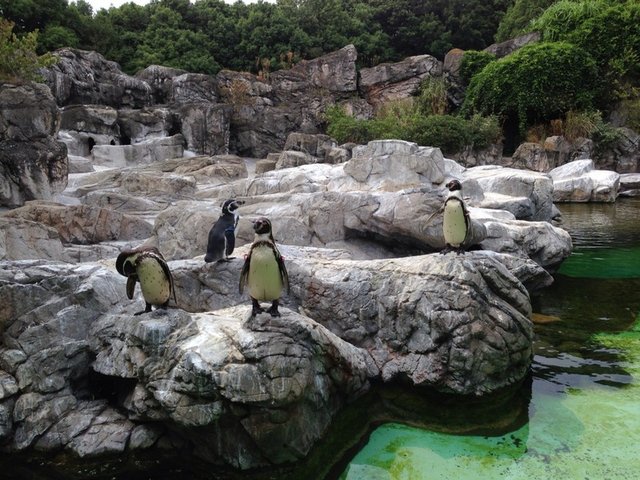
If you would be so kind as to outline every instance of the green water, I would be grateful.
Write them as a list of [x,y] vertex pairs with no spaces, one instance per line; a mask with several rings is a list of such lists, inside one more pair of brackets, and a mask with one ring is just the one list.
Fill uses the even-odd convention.
[[557,322],[536,326],[535,354],[532,373],[531,392],[527,419],[506,432],[488,426],[496,418],[487,418],[488,427],[483,434],[459,435],[448,433],[446,423],[427,430],[398,423],[385,423],[372,431],[364,447],[353,457],[341,476],[341,480],[488,479],[640,479],[640,276],[640,200],[623,200],[613,205],[561,205],[565,228],[571,233],[574,243],[574,252],[557,273],[555,285],[532,297],[534,312],[559,317]]

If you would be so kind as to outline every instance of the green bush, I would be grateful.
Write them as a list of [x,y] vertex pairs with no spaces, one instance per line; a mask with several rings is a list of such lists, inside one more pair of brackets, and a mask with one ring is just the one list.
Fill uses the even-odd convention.
[[561,117],[568,109],[589,110],[593,108],[594,94],[594,85],[597,73],[595,62],[585,50],[565,42],[531,44],[508,56],[489,64],[481,71],[473,77],[467,90],[462,109],[463,113],[468,116],[475,113],[486,116],[495,114],[508,122],[516,121],[520,134],[524,135],[528,126]]
[[472,77],[483,69],[488,64],[496,60],[496,56],[492,53],[481,51],[466,51],[463,55],[460,68],[460,76],[465,84],[467,86],[470,82]]
[[433,77],[429,76],[421,82],[419,95],[416,99],[416,106],[418,111],[424,115],[445,114],[448,108],[447,86],[444,77]]
[[627,87],[626,83],[631,82],[637,85],[640,73],[640,3],[636,0],[619,1],[609,0],[585,0],[575,1],[563,0],[549,7],[532,25],[532,29],[541,31],[544,41],[566,41],[589,52],[594,59],[598,68],[597,83],[594,87],[598,108],[606,111],[612,103],[620,99]]
[[36,53],[37,39],[37,31],[32,32],[27,34],[22,37],[18,37],[13,33],[14,23],[0,17],[0,82],[20,83],[30,81],[36,81],[40,79],[38,72],[38,68],[49,66],[56,62],[56,58],[50,54],[39,56]]
[[375,139],[399,139],[414,142],[420,145],[438,147],[446,154],[453,154],[469,146],[479,149],[485,148],[491,144],[501,140],[501,130],[496,117],[488,117],[474,116],[470,119],[452,115],[423,115],[417,112],[416,108],[412,109],[385,108],[375,119],[368,120],[356,119],[350,116],[340,106],[334,106],[326,111],[327,127],[327,134],[335,139],[340,143],[351,142],[363,144]]

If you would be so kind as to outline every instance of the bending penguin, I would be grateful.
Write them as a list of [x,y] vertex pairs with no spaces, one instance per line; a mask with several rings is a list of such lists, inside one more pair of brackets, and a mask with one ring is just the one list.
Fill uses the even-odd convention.
[[233,199],[229,199],[224,202],[221,215],[209,231],[207,250],[204,261],[208,263],[216,261],[229,261],[229,255],[233,252],[235,246],[235,232],[239,219],[238,208],[245,202]]
[[440,252],[444,254],[450,251],[455,251],[459,254],[464,252],[464,243],[468,236],[470,229],[470,221],[468,211],[461,195],[461,185],[459,181],[455,179],[447,183],[446,186],[450,191],[443,205],[443,233],[446,247]]
[[136,282],[140,282],[141,289],[145,302],[145,310],[134,314],[138,315],[152,311],[152,305],[158,308],[166,309],[172,295],[175,302],[176,299],[172,275],[164,258],[156,247],[140,247],[135,249],[123,251],[119,254],[116,261],[116,268],[119,274],[127,277],[126,291],[128,299],[133,299]]
[[252,304],[252,317],[264,311],[260,305],[259,301],[272,301],[271,307],[267,311],[273,317],[281,316],[278,310],[280,296],[284,287],[289,293],[289,283],[288,274],[283,260],[273,238],[271,222],[266,218],[262,217],[255,220],[253,225],[255,237],[244,263],[240,277],[239,290],[242,294],[246,285],[248,286]]

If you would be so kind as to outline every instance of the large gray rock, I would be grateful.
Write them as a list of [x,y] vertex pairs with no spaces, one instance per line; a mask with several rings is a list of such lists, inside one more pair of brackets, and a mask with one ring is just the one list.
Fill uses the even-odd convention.
[[152,138],[135,144],[127,145],[97,145],[92,148],[91,153],[91,158],[95,164],[111,167],[122,167],[160,162],[168,159],[181,158],[184,152],[184,137],[179,134],[170,137]]
[[155,65],[151,65],[136,73],[136,78],[142,80],[150,86],[153,100],[155,104],[165,104],[170,103],[172,97],[173,87],[173,79],[188,73],[186,71],[169,67]]
[[429,55],[420,55],[408,58],[396,63],[385,63],[374,67],[361,69],[359,87],[365,99],[374,106],[380,106],[387,102],[411,97],[417,93],[423,80],[428,77],[442,77],[442,62]]
[[594,169],[594,162],[590,159],[585,159],[572,162],[556,168],[548,173],[553,180],[553,197],[555,202],[614,202],[618,195],[620,176],[617,172]]
[[64,144],[57,142],[54,138],[60,126],[60,114],[49,89],[42,84],[33,84],[17,86],[5,83],[0,86],[0,206],[18,206],[29,200],[38,199],[49,199],[64,189],[67,184],[68,167],[67,150]]
[[208,103],[189,103],[181,106],[177,112],[178,120],[181,126],[181,132],[185,139],[187,149],[201,155],[216,155],[229,153],[230,135],[230,127],[232,108],[228,105],[216,105]]
[[70,48],[63,48],[53,53],[58,57],[58,61],[50,67],[42,70],[45,82],[50,88],[59,106],[82,104],[104,105],[117,108],[126,106],[134,108],[140,108],[151,104],[152,98],[152,90],[148,83],[137,78],[124,74],[117,63],[105,59],[100,53]]

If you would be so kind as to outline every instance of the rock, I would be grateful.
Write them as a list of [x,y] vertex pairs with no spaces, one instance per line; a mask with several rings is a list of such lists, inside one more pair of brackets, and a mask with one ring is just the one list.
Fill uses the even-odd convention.
[[[327,135],[316,134],[291,133],[287,138],[284,148],[285,151],[295,151],[302,152],[314,157],[319,157],[320,161],[324,161],[331,150],[337,146],[337,142]],[[331,163],[340,163],[338,162],[328,162]]]
[[45,82],[50,88],[59,106],[73,105],[78,104],[103,105],[118,108],[125,106],[136,108],[150,105],[152,90],[148,83],[140,79],[123,74],[116,62],[106,60],[103,56],[96,52],[69,48],[58,49],[54,54],[59,60],[50,67],[42,70]]
[[428,77],[440,77],[442,73],[442,62],[429,55],[420,55],[407,58],[398,63],[384,63],[371,68],[364,68],[360,70],[360,77],[359,88],[366,100],[376,108],[387,102],[410,97],[418,92],[421,82]]
[[9,218],[4,215],[0,215],[0,260],[19,260],[45,258],[55,260],[66,260],[64,249],[58,232],[54,229],[38,223],[18,218]]
[[67,151],[65,146],[54,139],[60,124],[60,114],[49,89],[42,84],[33,84],[18,86],[5,83],[0,86],[0,206],[20,206],[26,201],[36,199],[50,199],[66,187],[68,170]]
[[302,165],[306,165],[313,164],[318,162],[318,158],[313,156],[308,153],[301,151],[294,151],[284,150],[279,156],[279,158],[275,165],[275,169],[279,169],[297,167]]
[[540,32],[531,32],[514,38],[507,41],[491,45],[483,50],[493,54],[500,58],[501,58],[510,54],[526,45],[540,41],[541,37]]
[[106,106],[92,105],[72,105],[63,108],[61,118],[61,129],[79,132],[87,132],[105,137],[111,137],[112,140],[119,140],[120,134],[118,123],[118,111],[114,108]]
[[559,202],[586,202],[590,201],[603,202],[614,202],[618,195],[620,175],[615,172],[595,170],[593,160],[587,159],[572,162],[552,170],[549,174],[553,181],[554,189],[553,193],[554,201]]
[[443,156],[439,149],[424,147],[419,147],[414,143],[395,140],[370,141],[367,146],[355,148],[353,153],[353,157],[344,167],[345,172],[359,182],[366,183],[371,187],[383,190],[397,190],[405,187],[418,186],[424,182],[433,183],[440,183],[444,181],[444,171]]
[[123,145],[140,143],[151,138],[159,138],[171,136],[175,130],[174,121],[175,123],[174,114],[170,109],[157,107],[152,109],[148,107],[140,109],[122,109],[118,110],[118,124],[120,128],[120,140],[118,143]]
[[[256,162],[255,170],[255,174],[258,175],[266,172],[271,171],[276,169],[276,165],[278,160],[273,158],[269,158],[265,159],[261,159]],[[268,154],[270,155],[274,155],[279,158],[280,154]]]
[[91,244],[117,240],[132,240],[148,238],[152,232],[152,225],[144,220],[108,209],[85,205],[69,206],[59,204],[38,202],[30,202],[25,206],[5,213],[4,217],[23,219],[52,227],[57,231],[62,241],[66,243],[85,244]]
[[620,185],[619,190],[621,196],[636,196],[640,195],[640,174],[636,173],[632,174],[620,174]]
[[202,74],[186,73],[172,78],[170,99],[172,103],[179,105],[197,103],[208,103],[213,104],[218,103],[218,97],[216,93],[217,88],[217,84],[213,76]]
[[634,173],[640,171],[640,164],[638,160],[640,157],[640,134],[626,127],[616,128],[617,136],[616,140],[606,147],[594,153],[593,157],[596,168],[606,170],[612,170],[619,173]]
[[181,127],[181,131],[186,141],[186,148],[198,154],[213,155],[229,153],[230,137],[230,127],[232,108],[227,105],[216,105],[205,103],[193,103],[182,105],[178,110],[178,117]]
[[[492,166],[479,166],[465,170],[463,178],[476,180],[484,193],[483,199],[477,203],[473,202],[473,206],[488,208],[502,208],[512,212],[517,219],[550,221],[552,217],[553,207],[552,197],[553,183],[547,175],[504,167]],[[466,189],[463,185],[463,196]]]
[[171,137],[154,138],[132,145],[95,145],[91,151],[91,154],[94,164],[102,165],[112,167],[120,167],[158,162],[169,159],[182,157],[184,150],[184,139],[182,135],[178,134]]
[[155,65],[151,65],[136,73],[136,78],[144,82],[150,86],[153,103],[158,104],[165,104],[170,103],[173,96],[173,80],[177,77],[188,73],[186,71],[169,67]]

